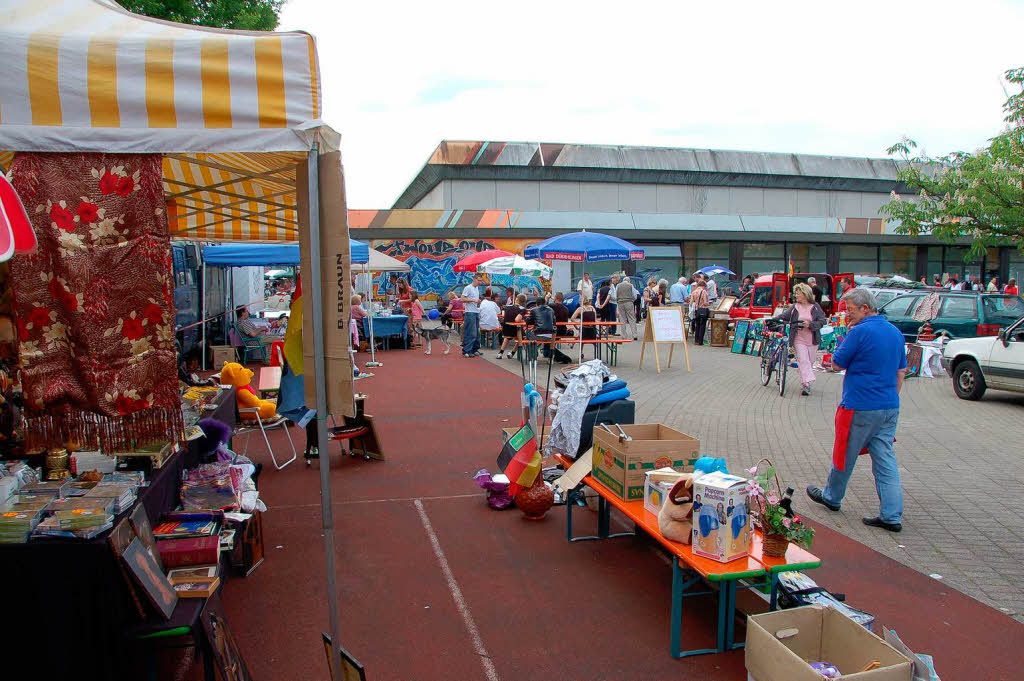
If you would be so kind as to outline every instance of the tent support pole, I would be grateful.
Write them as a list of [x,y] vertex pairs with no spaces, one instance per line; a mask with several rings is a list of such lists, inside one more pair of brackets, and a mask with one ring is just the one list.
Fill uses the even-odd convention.
[[[364,365],[368,367],[378,367],[383,365],[375,360],[375,340],[373,326],[373,319],[374,315],[373,308],[373,285],[371,279],[370,288],[368,292],[369,304],[369,333],[370,337],[369,341],[371,353],[371,360]],[[364,273],[368,272],[369,263],[363,265]]]
[[204,259],[201,268],[201,282],[200,293],[201,297],[202,341],[202,370],[206,370],[207,353],[206,320],[206,264]]
[[333,669],[342,670],[340,650],[341,640],[335,564],[334,522],[332,496],[330,485],[330,458],[328,454],[329,442],[327,428],[328,411],[327,407],[323,307],[323,273],[321,269],[320,247],[321,235],[318,166],[318,147],[314,144],[307,157],[308,197],[310,241],[310,305],[305,308],[312,312],[314,375],[316,402],[318,440],[321,450],[319,461],[321,485],[321,507],[326,569],[326,585],[332,646]]

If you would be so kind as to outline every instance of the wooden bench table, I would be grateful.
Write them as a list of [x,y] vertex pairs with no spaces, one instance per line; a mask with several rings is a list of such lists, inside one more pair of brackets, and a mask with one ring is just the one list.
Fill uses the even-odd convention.
[[[770,607],[773,611],[777,605],[778,575],[785,571],[811,569],[821,566],[820,559],[801,548],[791,544],[784,558],[764,557],[762,540],[759,532],[753,532],[750,555],[725,563],[719,562],[694,554],[691,546],[668,540],[661,534],[656,515],[645,509],[642,500],[625,501],[588,474],[575,489],[566,491],[567,538],[569,542],[632,536],[642,530],[663,546],[672,557],[672,573],[670,654],[677,658],[700,654],[723,652],[743,647],[744,643],[734,642],[737,591],[742,588],[757,588],[770,590]],[[682,651],[682,620],[683,598],[717,593],[718,606],[716,647]],[[572,512],[577,496],[584,485],[598,492],[598,531],[596,535],[573,537]],[[634,532],[611,534],[610,529],[610,511],[613,506],[634,523]],[[567,470],[574,462],[563,455],[554,454],[555,460]],[[717,591],[692,591],[703,582],[716,587]]]

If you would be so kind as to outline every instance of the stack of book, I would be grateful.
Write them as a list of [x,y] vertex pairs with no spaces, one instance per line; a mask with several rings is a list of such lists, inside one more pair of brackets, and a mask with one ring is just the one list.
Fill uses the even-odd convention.
[[55,480],[53,481],[42,481],[30,483],[22,486],[19,492],[21,494],[59,497],[63,496],[63,489],[68,484],[68,480]]
[[219,534],[219,522],[206,516],[198,519],[178,519],[161,522],[152,530],[157,542],[157,549],[164,566],[168,568],[209,564],[217,564],[219,560],[220,539]]
[[97,497],[106,498],[111,498],[115,500],[114,514],[119,514],[129,509],[135,501],[137,497],[136,491],[138,486],[133,483],[127,482],[99,482],[96,486],[86,492],[83,498]]
[[47,504],[45,511],[51,514],[56,514],[62,511],[71,511],[77,509],[89,509],[97,511],[105,515],[114,515],[115,500],[107,497],[93,497],[83,498],[69,497],[62,499],[56,499]]
[[106,513],[102,508],[77,507],[72,509],[58,510],[54,514],[57,519],[60,529],[69,531],[84,530],[93,530],[99,528],[110,529],[113,523],[113,514]]
[[47,502],[39,501],[20,501],[18,496],[4,504],[0,513],[0,543],[23,543],[27,541],[32,531],[40,521]]

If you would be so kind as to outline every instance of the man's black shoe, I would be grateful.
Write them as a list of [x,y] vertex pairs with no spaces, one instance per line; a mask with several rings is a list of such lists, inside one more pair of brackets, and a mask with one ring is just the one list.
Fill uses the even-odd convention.
[[897,533],[902,530],[902,523],[888,523],[883,521],[878,517],[863,517],[862,522],[868,526],[881,528],[891,532]]
[[813,501],[824,506],[830,510],[835,512],[840,510],[840,506],[831,504],[824,499],[822,489],[815,486],[810,486],[806,488],[807,496]]

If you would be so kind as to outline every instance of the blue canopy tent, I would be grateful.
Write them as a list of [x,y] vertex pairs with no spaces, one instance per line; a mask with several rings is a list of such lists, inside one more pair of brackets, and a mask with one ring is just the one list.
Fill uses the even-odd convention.
[[[202,340],[204,348],[206,344],[206,280],[205,267],[210,266],[219,267],[276,266],[300,266],[300,253],[298,244],[266,244],[234,243],[232,244],[205,246],[203,250],[203,269],[202,273],[203,285],[202,308]],[[352,263],[367,263],[369,259],[369,245],[349,238],[350,246],[350,258]],[[204,350],[203,355],[203,365],[205,369],[206,354]]]

